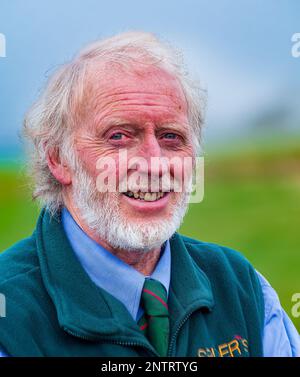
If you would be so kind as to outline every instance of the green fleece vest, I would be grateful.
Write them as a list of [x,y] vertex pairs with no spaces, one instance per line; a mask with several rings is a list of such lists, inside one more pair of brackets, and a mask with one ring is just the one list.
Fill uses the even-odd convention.
[[[31,237],[18,243],[0,255],[0,293],[4,294],[6,299],[6,317],[0,317],[0,347],[13,356],[158,356],[155,350],[144,336],[123,304],[107,292],[95,285],[81,266],[72,249],[64,232],[59,215],[51,218],[47,210],[42,210],[36,229]],[[190,239],[175,233],[170,240],[171,250],[171,278],[168,302],[170,314],[170,338],[168,356],[220,356],[225,357],[262,356],[262,335],[264,316],[264,306],[261,288],[254,269],[239,253],[227,248]]]

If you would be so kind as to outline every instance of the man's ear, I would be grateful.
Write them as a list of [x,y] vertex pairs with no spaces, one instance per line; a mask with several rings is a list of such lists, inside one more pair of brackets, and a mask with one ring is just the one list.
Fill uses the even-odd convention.
[[62,161],[60,156],[59,149],[57,148],[50,148],[47,154],[47,163],[50,170],[53,176],[63,185],[70,185],[72,182],[72,175],[70,170],[68,166]]

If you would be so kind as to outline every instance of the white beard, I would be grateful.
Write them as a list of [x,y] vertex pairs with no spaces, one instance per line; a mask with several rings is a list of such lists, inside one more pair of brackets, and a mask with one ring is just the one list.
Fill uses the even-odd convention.
[[189,195],[187,192],[177,193],[178,197],[178,202],[172,207],[170,215],[168,219],[156,220],[139,222],[129,221],[122,213],[119,206],[119,196],[123,195],[117,192],[113,193],[102,193],[98,192],[95,184],[92,179],[81,165],[77,163],[77,167],[74,182],[74,188],[73,197],[75,204],[79,210],[82,218],[86,225],[99,237],[107,242],[113,249],[121,249],[136,252],[148,252],[156,248],[161,247],[163,243],[173,235],[180,226],[188,208],[188,201]]

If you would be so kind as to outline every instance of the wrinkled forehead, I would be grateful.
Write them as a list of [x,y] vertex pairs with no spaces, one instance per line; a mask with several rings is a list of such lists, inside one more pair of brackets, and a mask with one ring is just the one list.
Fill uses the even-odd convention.
[[187,109],[186,99],[183,90],[179,81],[176,77],[165,70],[152,64],[146,63],[131,63],[128,65],[121,64],[117,62],[102,63],[96,67],[90,66],[86,79],[88,80],[86,96],[86,100],[91,102],[96,101],[101,106],[101,100],[109,97],[113,100],[114,96],[138,93],[137,94],[148,96],[153,99],[158,98],[161,96],[167,97],[177,106],[184,111]]

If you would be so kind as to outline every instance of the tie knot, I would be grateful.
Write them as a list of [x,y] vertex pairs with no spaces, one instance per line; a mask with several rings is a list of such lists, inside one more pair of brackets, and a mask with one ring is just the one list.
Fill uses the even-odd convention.
[[168,315],[167,292],[165,288],[159,281],[152,279],[145,279],[145,281],[142,292],[141,299],[141,304],[148,316],[163,316]]

